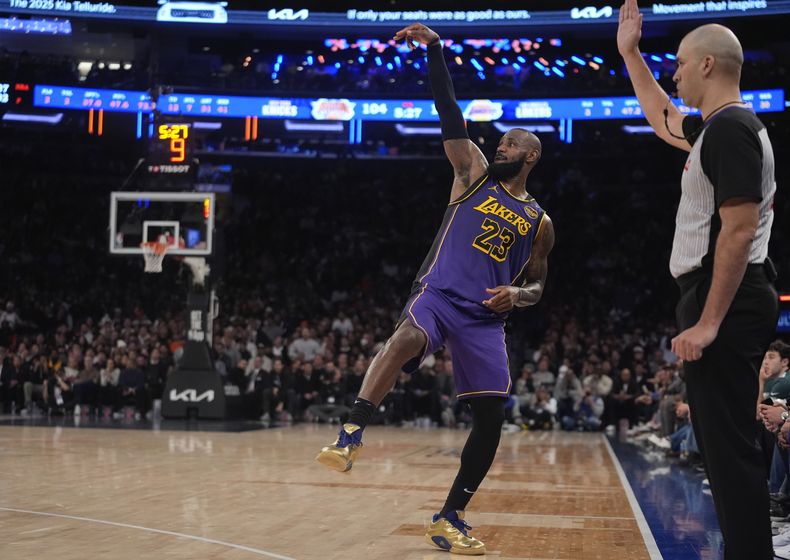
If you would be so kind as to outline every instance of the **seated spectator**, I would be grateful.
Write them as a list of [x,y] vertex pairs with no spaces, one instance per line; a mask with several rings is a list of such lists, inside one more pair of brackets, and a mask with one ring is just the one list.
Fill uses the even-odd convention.
[[637,419],[637,413],[635,403],[636,397],[640,394],[639,387],[633,378],[631,370],[627,368],[623,368],[618,377],[614,382],[609,402],[610,406],[609,415],[610,413],[609,424],[616,424],[622,419],[627,419],[629,427],[633,427],[636,423]]
[[582,382],[583,389],[588,391],[594,395],[605,399],[611,392],[613,384],[613,380],[609,376],[604,374],[603,367],[596,366],[589,375],[585,376]]
[[293,341],[288,347],[288,356],[292,361],[298,358],[308,362],[314,360],[319,353],[321,345],[315,338],[310,328],[305,327],[300,330],[300,336]]
[[163,360],[159,349],[155,347],[151,352],[145,372],[147,392],[152,400],[161,399],[163,394],[169,370],[168,364]]
[[320,403],[320,398],[318,390],[318,383],[313,374],[313,367],[311,362],[302,364],[297,360],[294,364],[295,378],[294,388],[298,406],[296,407],[297,417],[306,421],[313,420],[310,415],[305,416],[308,408],[312,405]]
[[63,414],[64,410],[73,406],[73,399],[72,384],[76,376],[67,374],[66,368],[58,369],[50,369],[50,377],[45,380],[43,390],[45,394],[48,407],[48,412],[58,414]]
[[104,367],[100,371],[99,377],[98,398],[98,404],[105,410],[112,411],[120,408],[120,395],[118,387],[120,375],[120,369],[116,367],[114,359],[108,359]]
[[549,430],[553,428],[553,424],[557,413],[557,402],[545,387],[540,387],[536,392],[536,400],[534,405],[528,407],[523,416],[527,419],[527,424],[530,429],[545,430]]
[[429,421],[438,421],[438,413],[435,400],[436,378],[434,368],[422,366],[411,375],[410,381],[407,387],[407,395],[411,402],[410,407],[417,419],[425,419]]
[[677,430],[677,417],[676,410],[679,403],[686,401],[686,388],[682,372],[679,372],[674,366],[666,365],[662,367],[665,374],[665,382],[666,386],[663,390],[659,403],[658,416],[659,414],[660,432],[663,437],[667,437]]
[[321,404],[313,404],[308,407],[307,411],[311,417],[321,422],[334,423],[341,423],[346,420],[350,412],[350,408],[344,405],[344,390],[340,371],[333,367],[330,370],[332,377],[329,382],[322,383],[320,393]]
[[128,356],[125,360],[124,365],[125,367],[121,370],[118,383],[118,388],[120,396],[120,402],[122,406],[133,406],[135,411],[135,419],[139,420],[146,414],[148,405],[148,397],[146,393],[144,368],[146,364],[145,357],[141,356],[132,357]]
[[21,387],[18,380],[18,372],[14,363],[16,356],[9,357],[5,348],[0,347],[0,411],[3,413],[11,413],[12,407],[16,407],[20,401]]
[[96,369],[90,356],[86,355],[83,362],[83,367],[72,384],[72,388],[75,402],[74,411],[75,416],[79,416],[81,412],[81,407],[86,407],[90,410],[95,408],[97,403],[97,390],[99,379],[99,373]]
[[283,376],[284,365],[281,359],[276,359],[273,363],[272,371],[266,371],[262,369],[263,360],[259,357],[255,357],[254,364],[257,379],[256,388],[256,392],[261,395],[262,411],[261,420],[265,423],[270,423],[276,421],[285,409],[286,401],[286,393],[283,385],[284,381]]
[[531,377],[536,388],[541,387],[545,388],[549,391],[553,391],[556,381],[555,374],[549,369],[550,365],[548,357],[542,357],[538,362],[537,369]]
[[576,414],[583,395],[582,386],[578,378],[573,370],[564,364],[559,369],[559,376],[554,391],[554,397],[557,402],[557,414],[561,424],[568,429],[573,429],[576,424]]
[[353,367],[349,367],[348,353],[341,353],[338,357],[338,367],[341,371],[345,380],[346,406],[351,407],[356,399],[361,388],[365,373],[366,373],[365,361],[361,358],[354,361]]
[[45,402],[44,382],[49,376],[48,361],[47,356],[43,354],[39,354],[33,360],[33,365],[29,368],[27,377],[24,381],[23,388],[25,404],[24,410],[31,414],[35,411],[37,402],[43,409]]
[[442,360],[437,360],[433,368],[436,372],[435,385],[435,396],[436,402],[435,407],[439,414],[439,419],[440,425],[447,427],[455,427],[456,423],[454,408],[457,398],[452,370],[452,360],[449,358]]

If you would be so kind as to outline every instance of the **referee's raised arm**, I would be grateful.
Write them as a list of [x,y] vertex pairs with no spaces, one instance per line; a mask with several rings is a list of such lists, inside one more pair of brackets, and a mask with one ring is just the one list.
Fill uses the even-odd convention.
[[691,151],[691,144],[684,138],[682,123],[684,116],[670,101],[669,97],[658,84],[641,55],[639,44],[641,38],[642,18],[636,0],[626,0],[620,10],[617,37],[618,50],[623,58],[631,81],[643,112],[654,131],[661,139],[674,146],[687,151]]

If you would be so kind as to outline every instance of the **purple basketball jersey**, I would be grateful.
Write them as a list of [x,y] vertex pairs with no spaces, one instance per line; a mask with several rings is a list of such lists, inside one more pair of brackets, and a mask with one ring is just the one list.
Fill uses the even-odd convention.
[[415,281],[414,291],[425,285],[479,304],[490,296],[484,289],[504,285],[520,284],[522,275],[531,256],[532,244],[545,213],[534,198],[519,199],[509,193],[500,182],[486,175],[470,187],[460,198],[449,205],[443,223]]

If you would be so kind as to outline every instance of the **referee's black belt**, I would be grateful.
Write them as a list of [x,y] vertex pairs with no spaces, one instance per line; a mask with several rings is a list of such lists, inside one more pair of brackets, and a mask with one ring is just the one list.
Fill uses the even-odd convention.
[[[682,292],[685,291],[695,285],[702,280],[711,277],[713,273],[712,261],[708,263],[704,263],[702,267],[683,274],[675,279]],[[770,282],[774,282],[778,276],[776,269],[770,258],[768,258],[762,263],[751,263],[747,265],[743,278],[749,278],[758,279],[763,276]]]

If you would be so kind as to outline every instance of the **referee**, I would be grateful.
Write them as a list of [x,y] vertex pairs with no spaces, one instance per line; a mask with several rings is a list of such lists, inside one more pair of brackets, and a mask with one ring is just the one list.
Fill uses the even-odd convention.
[[723,25],[704,25],[684,36],[677,53],[677,70],[673,78],[684,104],[700,109],[701,117],[684,117],[656,82],[638,50],[642,20],[636,0],[626,0],[620,11],[617,42],[644,114],[658,137],[690,153],[681,176],[681,195],[669,268],[680,286],[681,296],[676,312],[680,333],[672,342],[672,350],[685,362],[686,380],[693,427],[704,458],[728,560],[767,560],[773,558],[769,503],[764,462],[757,442],[758,434],[753,408],[757,398],[759,366],[774,332],[778,314],[778,298],[772,284],[776,276],[767,254],[773,216],[772,205],[776,188],[772,147],[764,126],[742,101],[739,84],[744,52],[736,36]]

